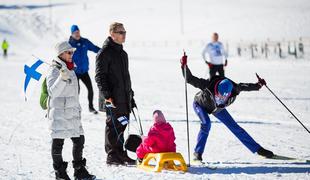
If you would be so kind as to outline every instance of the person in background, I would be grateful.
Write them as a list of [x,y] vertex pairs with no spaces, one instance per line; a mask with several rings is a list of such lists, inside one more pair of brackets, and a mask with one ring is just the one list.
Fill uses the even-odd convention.
[[[85,38],[81,37],[79,27],[76,25],[72,25],[71,28],[71,35],[69,39],[69,42],[72,47],[76,48],[76,52],[75,50],[73,57],[73,60],[76,66],[75,71],[76,74],[79,82],[80,79],[85,85],[88,91],[88,101],[89,111],[92,113],[96,114],[98,113],[95,109],[93,105],[93,96],[94,96],[92,84],[88,71],[89,71],[89,59],[87,54],[89,50],[90,51],[97,53],[100,49],[100,48],[92,43],[92,42]],[[79,92],[80,90],[80,83],[79,85]]]
[[8,51],[9,45],[6,39],[4,39],[2,43],[2,47],[4,59],[5,58],[7,57],[7,53]]
[[[208,43],[204,49],[202,53],[203,61],[204,59],[205,63],[209,66],[210,79],[211,78],[217,74],[215,73],[219,73],[219,76],[225,77],[224,70],[224,66],[227,66],[227,53],[225,52],[223,44],[219,41],[218,42],[219,36],[216,32],[212,34],[212,42]],[[206,54],[209,54],[209,59],[206,58]]]

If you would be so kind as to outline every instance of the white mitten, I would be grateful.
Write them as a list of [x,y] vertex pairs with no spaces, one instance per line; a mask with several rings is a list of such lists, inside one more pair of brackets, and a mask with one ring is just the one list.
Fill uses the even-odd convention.
[[60,71],[60,75],[62,79],[62,80],[66,81],[69,80],[70,76],[69,78],[69,70],[65,69],[61,69]]

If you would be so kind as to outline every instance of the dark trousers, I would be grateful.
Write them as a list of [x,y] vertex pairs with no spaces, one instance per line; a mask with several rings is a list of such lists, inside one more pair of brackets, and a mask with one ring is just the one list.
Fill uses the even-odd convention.
[[[53,161],[54,167],[56,167],[63,163],[62,151],[64,142],[64,139],[53,139],[52,142],[52,146],[51,153]],[[85,139],[84,135],[79,136],[81,137],[72,137],[71,139],[73,143],[72,153],[74,162],[75,161],[81,161],[82,159],[84,145]]]
[[224,77],[224,65],[213,65],[210,69],[210,73],[209,71],[210,75],[210,78],[216,75],[217,72],[220,74],[218,75]]
[[88,91],[88,98],[89,104],[89,108],[93,108],[93,89],[90,77],[88,73],[89,72],[82,74],[77,74],[78,81],[79,93],[80,91],[80,85],[79,80],[83,80],[82,81],[85,85]]
[[127,126],[128,125],[122,125],[117,119],[118,117],[125,116],[129,119],[129,114],[121,114],[117,112],[117,109],[110,108],[106,108],[107,120],[106,118],[105,137],[105,150],[109,157],[110,156],[118,156],[124,152],[123,146],[124,144],[124,132]]
[[7,55],[7,49],[4,49],[3,52],[3,56],[6,57]]

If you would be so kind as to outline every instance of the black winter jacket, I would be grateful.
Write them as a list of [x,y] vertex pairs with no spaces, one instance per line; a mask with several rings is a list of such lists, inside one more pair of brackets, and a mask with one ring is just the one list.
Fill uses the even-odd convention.
[[97,83],[100,92],[104,95],[105,99],[112,98],[115,106],[116,106],[119,113],[124,113],[126,114],[130,112],[131,99],[133,98],[133,92],[131,88],[131,81],[128,66],[128,57],[127,53],[123,50],[123,46],[114,42],[110,36],[105,41],[102,48],[98,53],[96,59],[96,72],[95,79]]
[[[240,83],[238,84],[229,79],[225,77],[217,76],[215,76],[210,79],[196,78],[198,77],[193,76],[191,72],[187,66],[186,65],[186,70],[187,82],[197,88],[201,89],[201,91],[196,94],[194,100],[196,102],[206,110],[209,114],[213,113],[217,113],[234,102],[236,98],[237,94],[238,96],[241,91],[253,91],[258,90],[262,87],[257,83]],[[215,85],[220,81],[224,79],[227,79],[231,81],[233,85],[232,93],[231,94],[227,101],[224,105],[218,105],[216,104],[214,96],[215,92]],[[183,75],[184,77],[184,72],[182,68]]]

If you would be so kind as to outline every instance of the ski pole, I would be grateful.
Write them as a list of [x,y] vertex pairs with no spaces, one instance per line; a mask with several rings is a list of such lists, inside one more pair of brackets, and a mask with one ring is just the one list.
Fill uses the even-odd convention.
[[[286,105],[282,102],[270,88],[265,84],[264,84],[265,86],[275,97],[290,113],[303,127],[309,134],[310,132],[308,128],[307,130],[307,128],[295,115]],[[256,75],[259,81],[260,81],[262,80],[256,72]]]
[[36,56],[32,54],[33,57],[37,59],[42,61],[44,63],[50,66],[53,66],[51,64],[45,61],[44,61]]
[[[185,93],[186,109],[186,114],[187,130],[187,137],[188,153],[188,165],[190,168],[190,149],[189,134],[189,126],[188,111],[188,104],[187,89],[187,81],[186,66],[187,66],[186,64],[183,68],[185,80]],[[183,51],[184,54],[182,55],[186,56],[186,52],[183,50]]]

